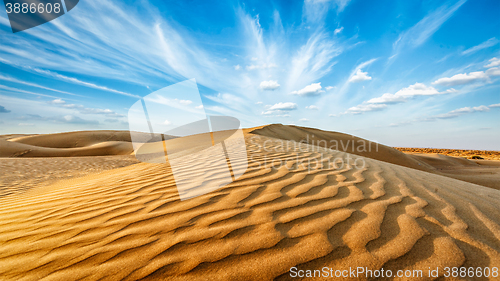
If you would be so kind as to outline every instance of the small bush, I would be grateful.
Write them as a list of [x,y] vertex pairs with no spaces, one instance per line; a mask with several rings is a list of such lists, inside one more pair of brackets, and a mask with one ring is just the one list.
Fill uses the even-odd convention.
[[474,155],[469,158],[471,159],[485,159],[483,157],[476,155]]

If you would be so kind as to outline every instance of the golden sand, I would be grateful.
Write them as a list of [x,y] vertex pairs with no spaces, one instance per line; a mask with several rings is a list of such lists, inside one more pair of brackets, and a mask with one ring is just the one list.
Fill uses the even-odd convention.
[[[192,199],[180,201],[171,171],[167,165],[141,163],[54,183],[0,199],[0,278],[6,280],[242,280],[288,280],[290,267],[305,269],[364,267],[391,271],[451,267],[500,267],[500,191],[436,174],[357,155],[366,164],[363,169],[352,165],[336,166],[334,159],[344,159],[348,153],[308,146],[308,151],[293,149],[286,151],[275,149],[280,143],[280,139],[246,133],[246,139],[250,162],[247,172],[236,181],[220,189]],[[279,159],[284,166],[273,168],[267,159]],[[218,176],[218,166],[205,172]],[[185,166],[199,165],[186,160]],[[394,155],[381,155],[389,160]],[[244,163],[231,163],[236,166]]]

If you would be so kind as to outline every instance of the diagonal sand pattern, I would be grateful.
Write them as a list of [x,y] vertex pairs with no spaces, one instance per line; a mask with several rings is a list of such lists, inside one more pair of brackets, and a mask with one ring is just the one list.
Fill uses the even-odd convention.
[[[366,166],[360,170],[353,165],[334,164],[336,158],[345,158],[345,153],[309,147],[309,151],[278,151],[276,139],[261,137],[261,143],[250,142],[248,134],[247,141],[250,161],[248,171],[234,183],[213,192],[185,201],[180,201],[171,172],[167,166],[143,163],[73,180],[61,181],[53,185],[0,199],[0,277],[13,280],[135,280],[139,279],[210,280],[251,280],[288,279],[290,267],[295,266],[304,269],[367,267],[374,269],[423,269],[449,266],[500,267],[500,209],[500,192],[488,188],[368,158],[358,157],[365,160]],[[217,177],[219,167],[210,167],[207,177]],[[278,169],[272,168],[272,159],[280,159],[284,165]],[[198,164],[186,162],[186,168],[196,169]]]

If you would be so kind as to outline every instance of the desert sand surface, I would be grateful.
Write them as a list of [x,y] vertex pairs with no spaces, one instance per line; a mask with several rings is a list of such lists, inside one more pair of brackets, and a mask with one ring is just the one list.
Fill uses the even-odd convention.
[[[79,131],[77,132],[72,132],[52,134],[28,135],[6,135],[0,136],[0,157],[67,157],[90,156],[123,155],[130,155],[133,151],[131,140],[131,136],[129,131]],[[172,136],[163,135],[164,139],[170,139],[175,138]],[[138,135],[143,133],[134,133]]]
[[[290,268],[320,270],[324,267],[343,270],[358,267],[391,270],[423,270],[423,278],[393,278],[399,280],[421,280],[444,279],[444,267],[500,267],[500,191],[437,174],[431,159],[414,158],[386,146],[382,153],[361,156],[305,144],[280,150],[283,141],[275,136],[258,135],[245,131],[249,163],[245,174],[225,187],[185,201],[180,200],[170,166],[163,164],[138,163],[76,178],[66,179],[0,198],[0,279],[8,280],[288,280]],[[221,175],[219,167],[210,165],[205,178],[216,179]],[[186,157],[185,168],[194,170],[202,167],[196,159]],[[440,269],[439,279],[427,276],[428,268]],[[301,140],[304,135],[295,137],[295,128],[289,133],[283,127],[279,133]],[[341,166],[340,160],[349,157],[355,158]],[[230,163],[236,168],[245,163]],[[495,278],[477,278],[476,280],[495,280]]]
[[60,180],[80,177],[134,164],[140,163],[134,156],[128,155],[119,155],[115,156],[74,157],[50,157],[28,158],[24,157],[20,158],[0,158],[0,193],[0,197],[20,193],[32,188],[45,186]]
[[[295,126],[290,126],[278,124],[274,124],[257,128],[247,131],[251,133],[286,140],[290,140],[338,150],[349,153],[424,171],[449,177],[489,187],[500,190],[500,161],[494,161],[465,159],[464,157],[475,155],[480,155],[487,159],[494,159],[499,153],[495,151],[480,151],[450,150],[408,149],[394,148],[342,133],[325,131],[317,129]],[[444,155],[436,153],[430,153],[434,151],[448,153]],[[426,153],[418,153],[415,151],[421,151]]]

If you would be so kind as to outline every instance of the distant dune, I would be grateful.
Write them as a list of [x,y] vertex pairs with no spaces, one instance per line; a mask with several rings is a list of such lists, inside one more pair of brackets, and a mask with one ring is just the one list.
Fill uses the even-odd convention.
[[268,126],[251,131],[251,133],[285,140],[291,140],[333,149],[382,161],[407,167],[425,171],[432,171],[433,167],[429,166],[424,162],[420,161],[416,158],[401,152],[391,147],[350,135],[336,132],[325,131],[317,129],[295,126],[277,124],[273,124]]
[[[236,181],[222,188],[189,200],[180,201],[171,169],[168,165],[140,163],[77,178],[65,179],[21,193],[0,198],[0,277],[9,280],[289,280],[289,268],[320,270],[324,267],[342,270],[359,267],[390,270],[395,274],[399,270],[422,270],[423,278],[401,278],[397,280],[430,280],[428,269],[440,268],[439,275],[443,279],[444,267],[500,267],[500,191],[437,174],[438,166],[448,162],[464,167],[472,163],[441,157],[413,158],[389,147],[379,145],[379,152],[356,157],[341,167],[340,159],[346,159],[348,153],[306,144],[279,150],[284,140],[304,141],[308,128],[274,125],[253,130],[246,130],[245,137],[250,162],[246,173]],[[318,138],[343,140],[360,139],[348,135],[310,129]],[[25,137],[8,143],[40,147],[41,143]],[[214,179],[221,176],[219,167],[212,164],[206,174]],[[184,167],[197,170],[200,164],[187,157]],[[79,147],[67,147],[57,149],[77,149],[98,145],[90,140]],[[100,139],[99,144],[109,142],[127,142],[123,139]],[[278,166],[267,159],[277,160],[284,165]],[[236,168],[245,163],[230,163]]]
[[[290,126],[278,124],[274,124],[247,131],[252,133],[284,140],[292,140],[298,142],[302,142],[323,147],[337,149],[341,151],[374,159],[411,168],[445,176],[493,188],[500,190],[500,165],[498,161],[468,160],[461,157],[453,157],[431,153],[433,150],[423,154],[411,153],[407,154],[390,147],[350,135],[336,132],[325,131],[306,127]],[[492,152],[483,152],[483,155],[497,155]],[[460,153],[469,155],[470,153],[463,151]],[[420,151],[415,148],[413,151]],[[368,145],[371,149],[367,149]]]
[[[87,156],[129,155],[134,152],[131,142],[130,131],[80,131],[78,132],[72,132],[53,134],[27,135],[9,135],[0,137],[0,157],[64,157]],[[170,135],[166,139],[172,138]]]
[[496,160],[500,160],[500,151],[475,150],[451,149],[422,148],[412,148],[396,147],[397,150],[407,153],[416,154],[440,154],[448,156],[459,157],[470,159],[477,159]]

